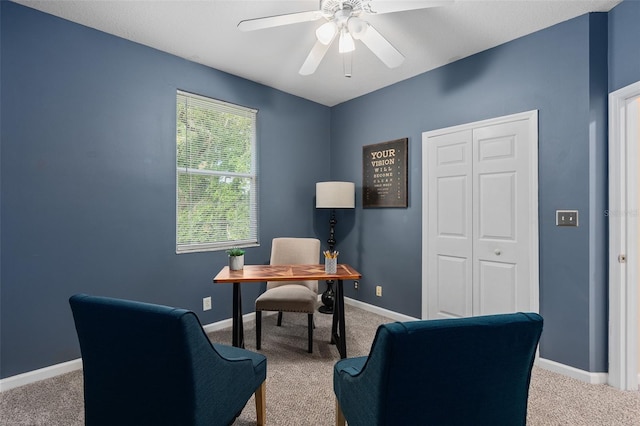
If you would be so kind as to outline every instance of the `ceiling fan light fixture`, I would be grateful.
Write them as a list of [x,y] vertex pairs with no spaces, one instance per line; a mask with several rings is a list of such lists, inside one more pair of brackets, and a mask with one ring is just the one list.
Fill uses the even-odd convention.
[[320,0],[320,9],[303,12],[297,12],[244,20],[238,24],[238,29],[242,31],[251,31],[305,22],[322,20],[326,21],[315,30],[317,39],[299,71],[300,75],[309,75],[314,73],[336,38],[339,34],[339,44],[338,49],[343,59],[344,73],[347,77],[351,75],[351,54],[355,49],[355,39],[359,41],[389,68],[395,68],[401,65],[405,59],[401,52],[397,49],[372,25],[359,16],[375,15],[423,9],[452,3],[456,0]]
[[339,53],[346,53],[351,52],[355,50],[355,44],[353,38],[347,29],[343,27],[340,34],[339,45]]
[[347,23],[348,30],[354,39],[358,40],[362,38],[365,34],[368,28],[369,24],[362,19],[354,16],[349,19]]
[[316,31],[316,36],[319,42],[327,46],[333,39],[337,31],[337,26],[334,21],[328,21],[319,27]]

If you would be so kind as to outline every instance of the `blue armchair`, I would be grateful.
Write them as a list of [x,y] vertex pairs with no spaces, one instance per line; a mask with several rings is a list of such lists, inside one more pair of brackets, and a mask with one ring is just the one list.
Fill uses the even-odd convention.
[[465,318],[382,324],[378,329],[368,357],[349,358],[338,361],[334,368],[334,390],[336,397],[336,425],[344,425],[345,419],[350,426],[401,425],[471,425],[478,426],[525,425],[530,378],[537,345],[542,331],[543,319],[536,313],[518,313]]
[[258,425],[265,423],[265,399],[266,359],[263,355],[230,346],[211,344],[196,315],[187,310],[139,302],[77,294],[69,299],[75,323],[82,355],[84,379],[85,423],[89,425],[230,425],[240,413],[254,392],[255,396]]

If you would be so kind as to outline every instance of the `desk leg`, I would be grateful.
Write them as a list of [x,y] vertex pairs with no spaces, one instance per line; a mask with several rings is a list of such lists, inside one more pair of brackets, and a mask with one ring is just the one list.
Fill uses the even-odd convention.
[[334,293],[334,300],[333,305],[332,318],[331,337],[330,344],[336,344],[336,340],[338,325],[339,310],[337,308],[337,302],[336,304],[337,297],[337,293]]
[[345,319],[344,307],[343,284],[343,280],[338,280],[335,290],[334,309],[332,322],[331,343],[336,343],[341,358],[346,358],[347,356],[346,344]]
[[242,311],[241,290],[239,281],[238,282],[233,283],[233,307],[232,330],[232,345],[236,347],[244,348],[243,324],[242,315]]

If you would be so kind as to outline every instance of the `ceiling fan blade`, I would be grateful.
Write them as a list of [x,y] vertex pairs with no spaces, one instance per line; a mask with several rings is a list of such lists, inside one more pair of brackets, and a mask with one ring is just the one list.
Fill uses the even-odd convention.
[[259,18],[244,20],[238,24],[238,29],[242,31],[251,31],[280,26],[304,22],[313,21],[322,18],[322,13],[318,9],[313,11],[310,11]]
[[310,75],[314,73],[325,55],[329,48],[332,43],[333,39],[328,44],[324,44],[319,41],[316,42],[307,57],[305,61],[299,70],[299,74],[304,75]]
[[397,12],[411,10],[422,9],[448,5],[453,4],[455,0],[378,0],[372,0],[367,3],[366,9],[369,13],[376,14],[380,14]]
[[390,68],[398,67],[404,60],[404,56],[385,38],[372,26],[369,24],[364,34],[360,39],[381,61]]

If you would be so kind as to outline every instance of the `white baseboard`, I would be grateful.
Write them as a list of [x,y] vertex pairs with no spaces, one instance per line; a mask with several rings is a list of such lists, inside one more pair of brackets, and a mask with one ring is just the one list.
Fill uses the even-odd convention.
[[[538,367],[570,377],[591,384],[604,384],[608,383],[608,373],[597,373],[589,372],[570,366],[566,365],[550,360],[542,358],[536,358],[535,363]],[[345,297],[345,304],[351,305],[398,321],[411,321],[419,319],[382,308],[359,301]],[[640,373],[637,380],[640,384]]]
[[[15,388],[77,370],[82,369],[82,360],[78,358],[73,360],[35,370],[0,380],[0,393]],[[535,364],[542,368],[592,384],[606,384],[608,379],[608,373],[592,373],[546,359],[538,358]],[[349,298],[345,298],[345,304],[349,305],[398,321],[413,321],[419,319]],[[230,327],[232,326],[231,318],[204,325],[203,329],[208,333]],[[249,324],[255,322],[255,313],[254,312],[243,315],[243,324]]]
[[[217,322],[208,324],[203,326],[205,333],[208,333],[232,327],[232,319],[231,318],[223,320]],[[243,327],[248,326],[252,326],[255,322],[255,311],[250,313],[243,315]],[[263,311],[263,317],[267,317],[269,316],[276,315],[278,311]],[[228,344],[232,344],[230,340]]]
[[[82,369],[82,358],[72,360],[9,377],[4,379],[0,379],[0,392],[2,392],[15,388],[57,376],[77,370]],[[226,328],[232,326],[232,318],[227,319],[205,325],[203,325],[203,329],[208,333]],[[243,324],[250,324],[255,321],[255,312],[243,315]]]
[[82,359],[78,358],[73,360],[35,370],[13,376],[0,380],[0,392],[15,388],[71,372],[82,368]]
[[[231,318],[223,320],[217,322],[208,324],[203,326],[204,332],[208,333],[220,330],[226,328],[232,327],[232,319]],[[251,324],[255,323],[255,312],[251,312],[243,315],[243,324]],[[275,314],[275,312],[265,312],[266,315]]]
[[566,365],[550,360],[542,358],[538,358],[534,363],[539,367],[554,372],[591,384],[608,384],[608,373],[598,373],[590,372]]
[[402,314],[360,301],[346,297],[344,298],[345,304],[354,306],[361,309],[392,319],[398,321],[411,321],[420,320],[417,318]]

